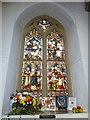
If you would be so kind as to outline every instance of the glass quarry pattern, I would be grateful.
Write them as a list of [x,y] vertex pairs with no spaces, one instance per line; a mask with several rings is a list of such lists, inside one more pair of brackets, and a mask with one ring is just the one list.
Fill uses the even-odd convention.
[[56,30],[55,30],[51,32],[52,33],[48,35],[47,38],[47,61],[48,59],[47,66],[47,83],[48,89],[49,93],[48,91],[48,96],[55,96],[60,94],[60,93],[64,94],[65,93],[66,95],[67,85],[66,69],[65,61],[64,63],[65,58],[64,45],[63,37],[56,32]]
[[50,25],[51,27],[51,23],[45,19],[41,20],[40,20],[38,24],[41,29],[45,32],[46,32],[46,31],[49,27]]
[[28,90],[34,94],[34,95],[38,95],[39,92],[39,95],[42,95],[41,90],[42,92],[42,39],[41,35],[39,35],[36,29],[34,29],[25,37],[24,52],[23,64],[22,73],[22,89],[24,90]]

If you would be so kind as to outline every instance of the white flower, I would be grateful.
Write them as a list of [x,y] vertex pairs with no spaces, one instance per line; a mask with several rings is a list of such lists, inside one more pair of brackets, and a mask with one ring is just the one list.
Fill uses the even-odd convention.
[[15,102],[17,99],[16,97],[13,98]]
[[22,96],[20,99],[23,100],[27,99],[26,98]]
[[12,104],[15,102],[13,98],[11,101]]
[[23,107],[25,104],[24,102]]
[[29,95],[31,94],[27,92],[23,92],[24,95]]
[[26,98],[27,97],[22,97],[22,100],[25,100]]
[[19,95],[21,95],[21,93],[16,93]]
[[17,101],[14,97],[11,101],[12,104],[16,102],[17,102]]
[[31,100],[30,103],[31,104],[32,104]]
[[20,100],[22,97],[22,93],[20,96]]

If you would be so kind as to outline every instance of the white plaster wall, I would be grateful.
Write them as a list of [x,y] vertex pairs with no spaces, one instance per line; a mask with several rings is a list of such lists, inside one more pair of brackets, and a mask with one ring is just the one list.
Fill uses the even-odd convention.
[[[70,74],[72,85],[73,96],[77,97],[78,99],[76,100],[78,100],[77,104],[80,105],[84,106],[84,109],[87,110],[88,110],[88,72],[87,74],[88,70],[88,61],[87,59],[83,59],[82,56],[80,47],[80,43],[78,39],[78,34],[75,27],[71,27],[71,28],[67,33],[67,39],[69,40],[68,45],[69,54],[70,62],[71,63],[70,66],[70,73],[72,74]],[[70,31],[71,35],[69,33]],[[84,49],[86,50],[85,47]]]
[[[73,95],[79,98],[77,103],[83,106],[85,110],[87,110],[88,90],[88,85],[87,87],[88,82],[87,75],[87,45],[88,40],[86,36],[87,36],[87,32],[88,28],[87,21],[88,17],[83,8],[83,12],[82,10],[82,6],[80,3],[79,5],[74,3],[75,4],[72,3],[71,5],[66,3],[59,4],[55,3],[39,3],[38,2],[37,7],[34,5],[31,9],[30,7],[32,4],[37,4],[35,3],[3,3],[3,50],[3,71],[4,71],[2,75],[3,75],[3,92],[4,96],[3,103],[3,114],[9,111],[10,110],[9,103],[10,105],[9,97],[15,90],[15,80],[17,76],[17,74],[16,76],[18,65],[17,67],[18,61],[18,56],[20,43],[19,39],[21,34],[21,30],[27,22],[35,16],[45,14],[51,16],[55,18],[62,23],[66,30],[67,35],[68,49],[70,62],[71,78],[73,86]],[[46,7],[45,8],[45,9],[42,8]],[[20,14],[20,18],[19,16]],[[17,19],[17,23],[16,21]]]
[[[76,27],[72,28],[71,29],[72,39],[70,38],[71,36],[69,36],[67,35],[69,40],[73,41],[72,42],[70,46],[70,44],[68,44],[69,48],[69,53],[71,53],[70,58],[71,63],[72,63],[70,68],[71,70],[71,75],[73,94],[75,96],[78,98],[78,104],[84,106],[84,109],[88,111],[88,14],[89,13],[85,12],[84,7],[84,3],[74,3],[74,6],[73,3],[67,4],[69,3],[65,4],[62,3],[62,5],[64,5],[68,10],[72,11],[73,16],[74,14]],[[75,8],[74,10],[75,6],[77,6],[76,9]],[[78,30],[75,32],[73,31]],[[73,46],[75,47],[70,47]],[[73,6],[73,10],[72,8]],[[78,39],[78,43],[77,41]],[[72,7],[69,7],[70,6]]]
[[19,38],[20,34],[20,24],[15,24],[17,17],[24,8],[25,10],[25,5],[28,5],[28,3],[23,4],[22,3],[20,7],[17,2],[17,5],[16,3],[12,4],[14,3],[4,3],[3,8],[2,17],[3,15],[2,22],[3,20],[2,24],[3,30],[2,35],[3,41],[2,45],[3,49],[2,48],[3,55],[2,60],[3,62],[2,67],[2,71],[5,71],[2,74],[3,78],[2,82],[3,90],[2,95],[3,93],[3,109],[4,113],[8,113],[6,112],[10,111],[10,106],[8,108],[8,105],[10,105],[10,100],[10,98],[9,100],[11,94],[14,93],[15,89],[17,73],[18,62],[19,44],[20,36]]
[[[0,1],[0,95],[2,99],[2,4],[2,3]],[[0,100],[0,118],[1,120],[2,110],[2,100],[1,98]]]

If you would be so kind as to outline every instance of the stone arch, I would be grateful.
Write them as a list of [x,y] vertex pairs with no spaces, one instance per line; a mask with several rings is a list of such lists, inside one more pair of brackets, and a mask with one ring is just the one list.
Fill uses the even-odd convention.
[[[19,47],[22,46],[22,41],[19,41],[23,38],[21,37],[22,33],[22,30],[26,24],[27,23],[33,18],[39,15],[47,15],[52,17],[58,20],[64,27],[66,32],[67,40],[67,48],[68,50],[66,53],[68,57],[69,57],[70,61],[69,65],[71,68],[71,64],[74,64],[75,61],[79,59],[81,55],[78,40],[77,30],[76,28],[74,18],[64,7],[57,3],[32,3],[31,5],[24,9],[23,8],[23,12],[21,11],[19,15],[20,16],[17,16],[16,22],[15,22],[13,30],[13,34],[11,46],[11,50],[9,60],[11,61],[8,64],[8,69],[7,78],[8,80],[6,81],[4,97],[3,104],[3,114],[4,114],[9,111],[10,111],[10,102],[9,98],[11,94],[15,91],[16,87],[16,85],[15,87],[18,71],[18,62],[20,57],[18,53],[20,52],[20,48],[22,51],[22,48]],[[75,47],[73,47],[72,49],[71,43],[73,42],[74,38],[73,38],[75,35],[76,39]],[[76,49],[78,53],[75,53],[75,58],[73,55],[73,50]],[[74,83],[72,81],[72,83],[74,87]],[[68,52],[69,50],[69,56],[68,56]],[[76,46],[77,46],[78,46],[77,49]],[[69,73],[68,73],[69,75],[71,74]],[[44,8],[46,9],[43,9]],[[6,99],[7,98],[9,99]]]

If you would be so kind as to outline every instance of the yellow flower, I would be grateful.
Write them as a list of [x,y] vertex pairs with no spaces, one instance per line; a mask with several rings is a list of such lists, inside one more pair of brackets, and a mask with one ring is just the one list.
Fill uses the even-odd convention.
[[20,100],[20,104],[24,104],[26,102],[24,100]]
[[36,100],[37,99],[33,98],[33,106],[37,105],[36,104]]

